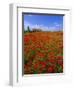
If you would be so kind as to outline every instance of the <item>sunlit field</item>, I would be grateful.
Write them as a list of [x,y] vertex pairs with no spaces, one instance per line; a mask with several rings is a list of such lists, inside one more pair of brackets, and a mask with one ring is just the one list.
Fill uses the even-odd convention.
[[32,32],[24,33],[24,74],[41,74],[46,73],[44,74],[49,73],[62,73],[63,71],[63,33],[61,30],[60,32],[58,31],[56,32]]

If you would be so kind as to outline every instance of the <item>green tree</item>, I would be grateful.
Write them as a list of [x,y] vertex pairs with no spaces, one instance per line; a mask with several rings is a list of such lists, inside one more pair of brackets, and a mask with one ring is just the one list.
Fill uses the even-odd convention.
[[29,33],[30,31],[30,27],[28,25],[27,30]]

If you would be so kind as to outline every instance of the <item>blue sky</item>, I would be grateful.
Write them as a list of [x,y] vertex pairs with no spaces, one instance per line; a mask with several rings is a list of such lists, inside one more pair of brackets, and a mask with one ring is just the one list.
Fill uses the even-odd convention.
[[44,31],[62,31],[63,29],[63,15],[44,15],[30,14],[24,14],[24,29],[28,28],[26,27],[29,26],[31,30],[34,28],[38,28],[36,29],[40,28]]

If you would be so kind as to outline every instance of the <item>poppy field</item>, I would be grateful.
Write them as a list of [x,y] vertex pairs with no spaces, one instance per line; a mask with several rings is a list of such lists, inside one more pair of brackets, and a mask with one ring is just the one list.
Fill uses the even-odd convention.
[[62,31],[58,31],[54,32],[55,31],[51,32],[45,32],[42,31],[38,32],[32,32],[24,33],[24,74],[41,74],[46,73],[44,74],[49,73],[63,73],[63,33]]

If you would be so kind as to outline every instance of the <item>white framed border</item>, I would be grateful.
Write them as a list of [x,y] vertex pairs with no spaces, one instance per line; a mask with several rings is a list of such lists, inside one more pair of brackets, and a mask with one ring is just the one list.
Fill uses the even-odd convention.
[[[43,6],[39,7],[41,6],[37,6],[22,4],[11,4],[10,7],[10,64],[9,62],[10,66],[10,85],[23,85],[30,84],[49,83],[54,83],[52,82],[56,83],[56,82],[60,83],[63,82],[61,83],[70,82],[71,80],[71,72],[70,74],[71,67],[70,63],[71,61],[69,57],[69,41],[70,25],[70,13],[71,15],[70,11],[71,12],[70,8],[57,7],[49,6],[50,7]],[[53,74],[45,74],[29,75],[23,75],[22,77],[22,12],[27,13],[27,12],[30,13],[43,13],[47,14],[45,13],[52,14],[64,14],[64,22],[63,20],[64,25],[63,29],[64,35],[63,34],[64,46],[64,73],[62,74],[57,74],[59,73]],[[49,82],[48,80],[49,78]]]

